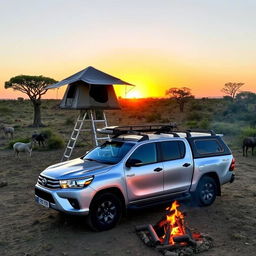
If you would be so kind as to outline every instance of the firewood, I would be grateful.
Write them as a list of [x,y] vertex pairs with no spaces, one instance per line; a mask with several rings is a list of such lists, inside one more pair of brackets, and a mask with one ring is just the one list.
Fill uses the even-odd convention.
[[147,229],[151,237],[154,244],[157,245],[155,244],[159,244],[161,243],[160,240],[153,227],[150,223],[148,226],[147,224]]

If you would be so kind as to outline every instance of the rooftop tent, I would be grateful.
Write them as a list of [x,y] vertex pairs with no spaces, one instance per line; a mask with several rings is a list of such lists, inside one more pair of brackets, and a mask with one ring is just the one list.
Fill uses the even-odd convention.
[[132,85],[118,78],[114,77],[92,67],[87,67],[87,68],[57,83],[49,86],[46,89],[57,88],[68,84],[66,91],[60,105],[61,108],[70,109],[118,109],[120,108],[113,86],[114,84],[127,85]]

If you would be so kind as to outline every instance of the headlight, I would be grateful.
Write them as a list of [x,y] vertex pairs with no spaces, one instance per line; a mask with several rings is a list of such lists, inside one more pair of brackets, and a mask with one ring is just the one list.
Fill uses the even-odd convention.
[[88,186],[93,181],[93,177],[88,177],[90,178],[78,179],[62,180],[59,181],[61,188],[82,188]]

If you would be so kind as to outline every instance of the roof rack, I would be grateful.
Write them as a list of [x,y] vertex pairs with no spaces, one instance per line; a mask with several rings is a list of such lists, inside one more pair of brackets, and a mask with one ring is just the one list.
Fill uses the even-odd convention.
[[173,130],[174,127],[172,125],[160,124],[155,124],[151,125],[145,125],[125,126],[119,126],[105,127],[101,129],[98,129],[98,132],[103,133],[112,134],[114,138],[116,138],[121,135],[128,134],[139,135],[143,137],[138,141],[146,140],[149,138],[147,134],[144,133],[146,132],[152,132],[155,134],[171,134],[175,137],[179,137],[181,136],[177,133],[185,133],[187,138],[192,137],[191,132],[206,133],[210,133],[212,137],[213,136],[216,136],[216,133],[212,130],[193,129],[185,130]]
[[126,126],[117,126],[113,128],[113,135],[130,134],[139,134],[145,132],[156,132],[157,134],[160,133],[165,133],[172,132],[173,127],[172,125],[160,124],[154,124],[152,125],[144,125]]

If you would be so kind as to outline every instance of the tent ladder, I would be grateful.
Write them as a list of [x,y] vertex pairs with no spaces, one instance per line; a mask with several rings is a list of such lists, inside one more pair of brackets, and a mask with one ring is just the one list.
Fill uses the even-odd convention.
[[[94,146],[98,146],[100,142],[110,139],[109,135],[105,135],[104,137],[100,136],[98,136],[97,131],[98,128],[100,128],[108,126],[107,123],[106,115],[105,115],[104,111],[99,112],[99,111],[92,110],[88,110],[84,111],[81,110],[79,114],[75,124],[69,140],[63,155],[61,161],[68,161],[70,158],[74,149],[80,133],[82,131],[87,131],[91,132],[92,136],[92,141],[94,145]],[[86,125],[85,129],[83,129],[83,125]],[[101,117],[97,117],[100,113]]]

